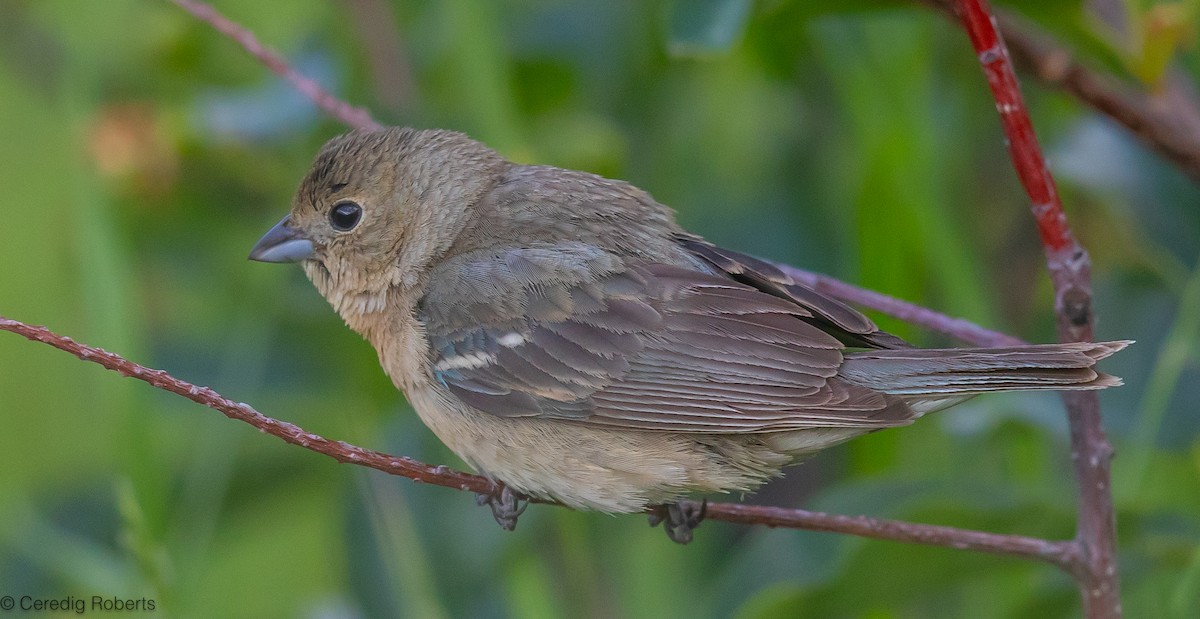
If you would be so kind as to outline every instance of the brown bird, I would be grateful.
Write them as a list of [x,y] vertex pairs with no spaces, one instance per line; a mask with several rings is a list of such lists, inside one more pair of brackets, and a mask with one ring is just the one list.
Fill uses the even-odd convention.
[[701,514],[676,507],[688,494],[750,490],[804,457],[868,432],[902,425],[982,393],[1000,391],[1102,389],[1122,382],[1093,368],[1096,362],[1126,347],[1128,341],[971,349],[916,349],[846,305],[799,284],[767,262],[713,245],[677,226],[671,210],[628,183],[555,167],[517,165],[461,133],[391,128],[347,133],[325,144],[298,190],[290,213],[259,241],[249,258],[267,262],[301,262],[310,280],[350,327],[374,345],[384,370],[405,394],[424,423],[472,468],[513,490],[487,499],[502,526],[514,527],[522,495],[553,499],[578,509],[633,513],[662,504],[672,540],[687,541]]

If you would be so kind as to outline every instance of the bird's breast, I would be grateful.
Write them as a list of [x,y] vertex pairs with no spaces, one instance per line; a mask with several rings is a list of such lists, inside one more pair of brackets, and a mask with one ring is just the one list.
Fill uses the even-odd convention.
[[376,350],[382,367],[396,386],[407,393],[428,383],[429,379],[430,352],[424,326],[411,309],[398,310],[393,308],[374,319],[360,331]]

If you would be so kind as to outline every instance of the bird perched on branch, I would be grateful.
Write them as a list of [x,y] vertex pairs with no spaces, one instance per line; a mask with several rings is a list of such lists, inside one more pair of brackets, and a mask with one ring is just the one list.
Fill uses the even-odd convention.
[[855,309],[806,287],[766,262],[713,245],[677,226],[671,210],[628,183],[555,167],[516,165],[461,133],[388,128],[347,133],[325,144],[298,190],[290,213],[261,239],[249,257],[264,262],[301,262],[310,280],[350,327],[374,345],[384,370],[405,394],[424,423],[470,466],[506,487],[487,500],[501,525],[513,528],[523,495],[557,500],[578,509],[633,513],[662,504],[668,532],[675,541],[687,541],[701,514],[677,508],[688,494],[751,490],[801,458],[868,432],[902,425],[981,393],[1013,390],[1100,389],[1121,384],[1119,379],[1094,370],[1096,362],[1127,346],[1128,342],[1035,345],[992,349],[918,349],[883,331]]

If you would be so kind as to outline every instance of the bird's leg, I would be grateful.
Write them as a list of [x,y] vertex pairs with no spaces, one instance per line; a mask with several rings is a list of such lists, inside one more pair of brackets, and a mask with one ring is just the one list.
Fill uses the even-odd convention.
[[489,493],[482,493],[477,495],[477,504],[482,505],[487,505],[491,508],[493,516],[498,524],[506,531],[511,531],[515,529],[519,517],[526,509],[529,503],[527,497],[512,490],[507,485],[499,485],[499,489]]
[[707,499],[703,499],[699,504],[693,501],[682,501],[675,503],[655,506],[649,514],[649,522],[652,527],[662,523],[667,536],[673,541],[680,544],[686,544],[693,540],[693,531],[698,527],[705,517],[707,509]]

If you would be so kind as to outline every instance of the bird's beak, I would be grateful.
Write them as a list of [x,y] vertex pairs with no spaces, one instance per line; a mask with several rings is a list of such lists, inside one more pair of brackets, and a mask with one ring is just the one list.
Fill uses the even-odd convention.
[[286,216],[270,229],[258,242],[249,254],[249,260],[274,263],[296,262],[314,257],[314,246],[311,240],[305,237],[301,231],[291,225],[290,216]]

